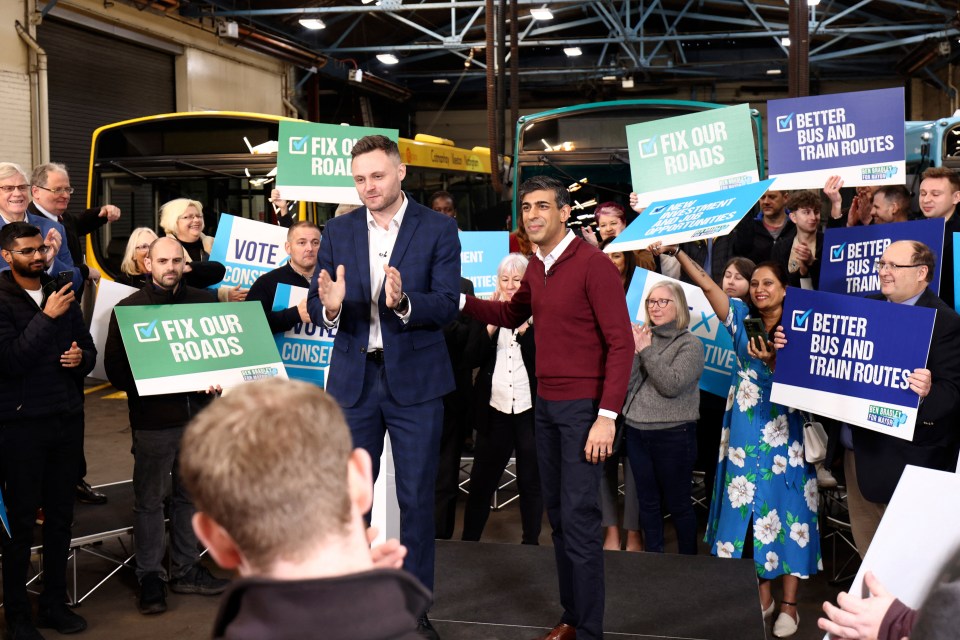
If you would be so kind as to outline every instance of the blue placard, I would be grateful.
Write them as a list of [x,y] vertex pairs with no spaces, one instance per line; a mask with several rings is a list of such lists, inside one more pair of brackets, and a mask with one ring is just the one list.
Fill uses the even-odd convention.
[[907,377],[914,369],[926,366],[936,311],[927,308],[793,288],[787,288],[782,320],[788,344],[778,352],[771,399],[776,402],[905,439],[912,440],[920,397],[908,387]]
[[821,188],[830,175],[840,175],[847,187],[864,185],[905,184],[904,89],[895,88],[776,100],[767,102],[768,121],[768,163],[770,176],[777,178],[777,189]]
[[210,256],[210,260],[222,263],[226,268],[224,279],[213,288],[239,286],[247,289],[262,274],[285,264],[290,259],[284,248],[288,232],[286,228],[228,214],[222,212]]
[[632,323],[643,324],[646,316],[643,302],[651,289],[663,282],[671,282],[680,286],[684,291],[690,312],[690,331],[703,342],[705,365],[699,384],[700,389],[722,397],[727,396],[731,383],[731,378],[736,366],[736,357],[730,335],[717,317],[700,288],[641,268],[637,268],[631,281],[627,296],[627,306]]
[[[311,382],[324,388],[332,354],[336,328],[329,329],[324,326],[311,323],[298,323],[287,332],[274,334],[275,341],[289,378]],[[308,289],[280,283],[277,287],[272,310],[278,311],[294,307],[307,296]]]
[[12,537],[11,533],[8,519],[7,514],[3,500],[2,493],[0,493],[0,522],[6,532],[8,537]]
[[930,287],[935,293],[939,293],[945,222],[941,219],[923,220],[844,228],[833,228],[825,231],[821,260],[820,290],[835,293],[864,296],[880,293],[879,273],[875,269],[875,263],[892,242],[904,240],[918,241],[928,246],[937,258]]
[[500,262],[509,252],[509,232],[503,231],[459,232],[461,250],[461,277],[471,280],[474,286],[474,294],[478,297],[488,298],[493,294],[497,283],[497,269]]
[[606,253],[613,252],[644,249],[658,240],[665,245],[672,245],[693,240],[702,240],[730,233],[770,186],[774,180],[765,180],[758,182],[714,192],[652,203],[619,235],[605,249]]
[[[954,259],[954,305],[955,309],[960,308],[960,278],[957,274],[960,270],[960,263]],[[960,247],[960,233],[954,232],[952,240],[952,247],[954,252],[954,256],[960,255],[958,251]]]

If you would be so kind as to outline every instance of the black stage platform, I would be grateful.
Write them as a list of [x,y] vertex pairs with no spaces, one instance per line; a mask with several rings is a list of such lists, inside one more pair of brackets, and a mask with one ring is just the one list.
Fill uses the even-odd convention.
[[[709,556],[615,552],[605,552],[606,592],[605,637],[626,639],[727,640],[764,640],[765,634],[759,603],[757,575],[752,560],[719,559]],[[437,541],[435,600],[430,616],[443,640],[525,640],[537,636],[557,623],[562,612],[559,601],[553,547]]]

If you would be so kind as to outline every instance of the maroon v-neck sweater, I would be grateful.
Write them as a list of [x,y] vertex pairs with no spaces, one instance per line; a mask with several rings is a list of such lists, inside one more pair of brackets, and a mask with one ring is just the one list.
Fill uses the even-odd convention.
[[536,370],[539,397],[554,401],[588,399],[599,400],[599,407],[619,414],[623,407],[634,353],[632,332],[622,284],[617,269],[610,259],[597,249],[576,237],[545,274],[544,263],[535,256],[531,258],[520,287],[509,302],[480,300],[467,295],[464,312],[485,323],[512,328],[518,327],[532,315],[536,332]]

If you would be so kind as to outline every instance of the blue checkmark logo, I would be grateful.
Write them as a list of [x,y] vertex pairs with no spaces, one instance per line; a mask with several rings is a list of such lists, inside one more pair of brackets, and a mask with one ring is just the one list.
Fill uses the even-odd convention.
[[797,331],[807,332],[808,328],[808,321],[813,309],[809,309],[805,311],[797,310],[793,311],[793,321],[792,328]]
[[793,130],[793,124],[794,112],[784,116],[780,116],[776,118],[777,128],[777,132],[788,132]]
[[639,140],[640,156],[643,159],[655,157],[658,153],[657,144],[660,136],[654,136],[647,139],[643,139]]
[[143,343],[146,342],[155,342],[160,340],[159,334],[156,328],[157,320],[154,320],[148,323],[136,323],[133,325],[138,341]]
[[843,261],[844,257],[844,250],[847,243],[842,243],[842,244],[831,247],[830,254],[830,262],[838,262]]
[[306,135],[299,139],[292,137],[289,140],[289,152],[292,154],[305,155],[307,152],[307,142],[310,136]]

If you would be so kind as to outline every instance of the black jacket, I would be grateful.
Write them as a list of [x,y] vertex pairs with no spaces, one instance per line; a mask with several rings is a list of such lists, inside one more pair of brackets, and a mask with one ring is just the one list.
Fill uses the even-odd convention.
[[920,402],[913,441],[908,441],[864,428],[854,428],[852,433],[858,483],[861,492],[868,501],[884,504],[888,503],[907,464],[951,472],[956,468],[960,438],[956,420],[960,417],[960,316],[946,306],[928,287],[917,301],[916,306],[936,309],[936,315],[926,369],[931,371],[932,383],[930,393]]
[[296,306],[278,311],[272,311],[273,304],[278,284],[285,284],[309,289],[311,283],[302,275],[293,269],[289,262],[281,266],[259,276],[250,287],[247,297],[247,301],[258,301],[262,306],[272,333],[283,333],[293,328],[297,323],[302,322],[299,312]]
[[[477,377],[475,391],[476,413],[476,430],[481,431],[486,429],[489,420],[490,402],[492,391],[492,380],[496,364],[497,347],[500,331],[511,331],[510,329],[498,328],[489,339],[485,356]],[[536,351],[534,332],[532,324],[522,335],[517,335],[517,342],[520,348],[524,366],[526,370],[529,382],[532,404],[536,404],[537,388],[537,381],[535,373]]]
[[[799,271],[791,272],[789,262],[793,243],[793,239],[788,243],[776,243],[774,250],[773,261],[778,262],[783,266],[787,274],[788,278],[787,285],[801,288],[801,276]],[[819,290],[819,281],[822,261],[821,260],[823,248],[824,236],[823,232],[818,229],[815,241],[816,255],[814,260],[808,269],[808,275],[812,281],[813,290]]]
[[[111,316],[104,356],[105,371],[110,382],[117,388],[127,393],[129,414],[131,428],[149,430],[183,427],[212,400],[212,396],[202,392],[179,393],[139,397],[123,342],[115,312]],[[217,302],[216,293],[187,286],[182,283],[173,293],[158,288],[151,281],[141,289],[119,302],[117,306],[139,306],[169,304],[192,304]]]
[[[96,349],[84,322],[79,305],[73,303],[66,313],[55,319],[44,314],[34,300],[16,282],[10,269],[0,272],[0,421],[40,418],[53,415],[77,413],[83,410],[83,379],[94,367],[96,356]],[[64,368],[59,359],[75,340],[84,353],[79,367]],[[53,279],[42,273],[40,283],[45,284]]]
[[409,573],[392,569],[375,569],[368,571],[335,577],[297,580],[276,580],[265,578],[248,578],[234,581],[222,597],[213,632],[214,639],[248,640],[255,638],[269,638],[273,640],[299,640],[305,638],[323,638],[327,640],[416,640],[422,637],[417,632],[417,620],[431,603],[430,593]]
[[796,234],[796,226],[788,217],[777,239],[773,237],[764,225],[762,217],[758,219],[748,216],[734,229],[733,255],[749,258],[758,265],[763,262],[773,260],[777,246],[782,244],[791,245]]

